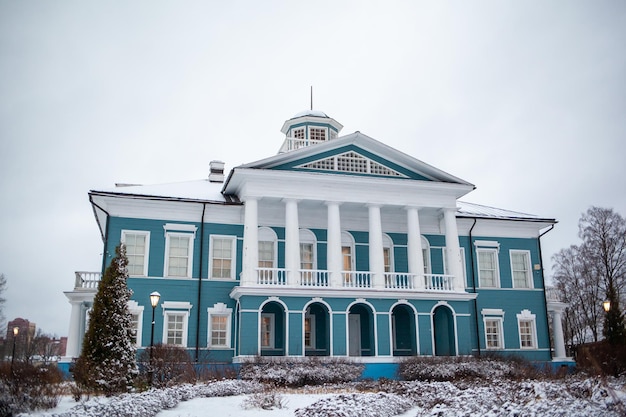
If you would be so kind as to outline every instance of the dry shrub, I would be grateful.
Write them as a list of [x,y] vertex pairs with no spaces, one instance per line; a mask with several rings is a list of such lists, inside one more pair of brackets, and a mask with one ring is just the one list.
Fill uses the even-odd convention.
[[[167,387],[184,383],[192,383],[197,380],[197,376],[195,367],[188,353],[184,348],[176,346],[162,344],[158,344],[145,350],[139,355],[140,369],[140,379],[150,386],[160,388]],[[152,359],[149,352],[152,351]]]
[[10,363],[0,363],[0,392],[0,415],[11,415],[11,413],[26,412],[37,410],[48,409],[56,407],[63,392],[62,384],[63,380],[62,372],[55,365],[45,366],[37,366],[22,362]]
[[593,375],[599,375],[619,377],[626,374],[626,346],[618,344],[613,345],[604,341],[587,344],[576,347],[576,362],[579,369]]

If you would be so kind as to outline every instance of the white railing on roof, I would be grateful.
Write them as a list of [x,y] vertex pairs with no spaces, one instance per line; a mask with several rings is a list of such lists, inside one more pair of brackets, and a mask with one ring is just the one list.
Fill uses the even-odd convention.
[[97,289],[98,285],[101,280],[101,272],[93,272],[75,271],[75,289]]
[[316,140],[296,138],[290,137],[286,137],[280,149],[279,153],[281,153],[299,149],[313,145],[323,143],[327,141],[323,140]]

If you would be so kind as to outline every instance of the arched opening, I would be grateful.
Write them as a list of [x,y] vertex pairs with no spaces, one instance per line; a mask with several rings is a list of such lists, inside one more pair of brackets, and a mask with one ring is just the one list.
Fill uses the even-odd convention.
[[392,322],[393,352],[393,356],[413,356],[417,355],[416,332],[416,328],[414,311],[408,305],[399,304],[393,308],[391,318]]
[[435,348],[435,356],[456,356],[455,343],[454,320],[452,312],[448,307],[441,305],[436,308],[433,313],[433,324]]
[[286,343],[286,328],[285,311],[282,305],[276,302],[269,302],[262,307],[259,330],[260,334],[260,346],[261,356],[284,356]]
[[304,324],[304,334],[305,356],[330,356],[330,326],[329,313],[327,307],[321,303],[312,303],[305,309]]
[[375,356],[375,342],[374,333],[373,312],[367,305],[361,304],[355,304],[350,308],[348,316],[348,350],[350,356]]

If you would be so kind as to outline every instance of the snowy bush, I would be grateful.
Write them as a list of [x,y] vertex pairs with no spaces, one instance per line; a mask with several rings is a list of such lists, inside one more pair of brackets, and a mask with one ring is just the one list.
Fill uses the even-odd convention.
[[56,366],[36,366],[32,364],[21,362],[16,362],[11,367],[9,363],[0,364],[0,416],[12,415],[13,413],[55,408],[59,401],[62,390],[62,375]]
[[183,383],[191,383],[196,381],[196,374],[194,366],[190,357],[186,350],[182,347],[162,344],[158,344],[150,348],[145,349],[139,356],[141,379],[151,386],[161,388],[175,385]]
[[320,400],[314,403],[309,406],[295,411],[295,417],[366,417],[375,416],[379,417],[394,416],[403,413],[412,407],[412,402],[408,399],[397,395],[384,393],[360,393],[356,394],[344,394],[333,397]]
[[245,399],[242,404],[242,408],[247,409],[255,409],[271,410],[275,408],[280,409],[285,408],[285,403],[283,397],[279,394],[273,391],[265,391],[267,392],[257,393],[253,394]]
[[538,376],[541,372],[531,364],[518,359],[484,358],[463,358],[433,357],[413,357],[400,363],[398,371],[399,376],[405,380],[440,381],[450,381],[462,379],[473,379],[478,378],[483,379],[504,378],[521,379]]
[[318,385],[353,381],[359,378],[364,368],[361,364],[335,359],[326,361],[314,358],[303,361],[291,362],[260,358],[253,362],[248,362],[243,364],[240,371],[240,378],[247,380],[251,380],[274,384],[278,386],[299,387],[306,385]]
[[98,417],[102,416],[133,417],[137,416],[148,417],[154,416],[162,410],[176,407],[179,402],[201,397],[225,396],[248,394],[263,391],[264,385],[248,381],[224,380],[206,384],[193,385],[187,384],[161,389],[153,389],[137,394],[123,394],[115,397],[103,399],[99,397],[82,403],[63,413],[54,415],[56,417]]

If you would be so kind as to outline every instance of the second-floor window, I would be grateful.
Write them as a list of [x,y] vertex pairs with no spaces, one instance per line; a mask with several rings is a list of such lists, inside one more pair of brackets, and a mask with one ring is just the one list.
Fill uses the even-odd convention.
[[211,236],[211,269],[211,278],[235,279],[235,264],[236,238],[233,236]]
[[127,269],[129,276],[147,276],[148,256],[149,238],[150,232],[122,230],[122,242],[126,249],[126,254],[128,261]]
[[478,265],[478,271],[480,287],[495,288],[499,286],[499,276],[497,260],[497,249],[477,249]]
[[528,251],[512,250],[510,252],[512,276],[514,288],[532,288],[532,280],[530,260],[530,254]]
[[172,277],[191,277],[191,261],[192,235],[188,234],[168,233],[167,236],[167,276]]

